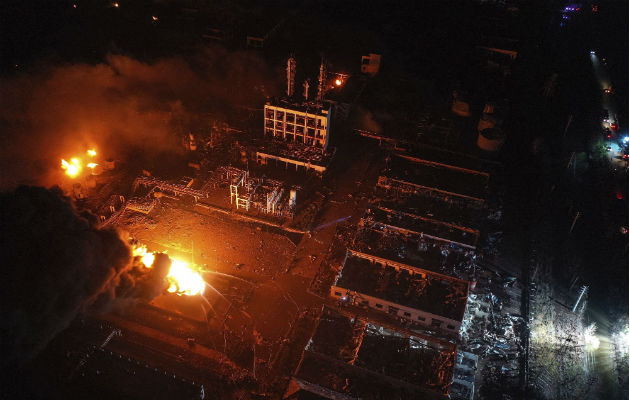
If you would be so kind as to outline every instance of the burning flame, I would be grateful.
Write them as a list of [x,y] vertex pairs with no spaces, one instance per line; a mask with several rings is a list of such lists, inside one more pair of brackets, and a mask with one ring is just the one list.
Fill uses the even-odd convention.
[[336,79],[335,82],[336,85],[339,86],[343,83],[342,82],[340,79]]
[[[199,294],[203,294],[206,284],[201,275],[191,267],[186,262],[175,259],[171,257],[171,266],[168,274],[166,278],[170,285],[167,291],[179,295],[184,295],[193,296]],[[147,247],[143,245],[133,248],[133,256],[140,257],[146,268],[151,268],[155,259],[154,253],[147,251]]]
[[[61,167],[69,177],[73,178],[77,177],[80,173],[82,169],[82,159],[75,157],[70,159],[70,163],[64,159],[61,160]],[[94,157],[98,154],[95,149],[88,149],[86,153],[90,157]],[[93,162],[89,162],[86,166],[91,169],[94,169],[98,164]]]
[[185,294],[191,296],[199,294],[203,294],[205,287],[205,282],[199,273],[191,269],[187,263],[176,259],[171,258],[172,264],[166,279],[170,282],[170,286],[167,290],[171,293],[175,293],[179,295]]
[[146,246],[142,246],[138,247],[133,248],[133,255],[137,257],[141,257],[143,263],[147,268],[151,268],[153,263],[155,259],[155,255],[152,253],[147,251],[147,250]]
[[61,161],[61,167],[65,170],[66,174],[73,178],[76,177],[79,173],[81,169],[80,161],[76,158],[71,158],[70,163],[63,159]]

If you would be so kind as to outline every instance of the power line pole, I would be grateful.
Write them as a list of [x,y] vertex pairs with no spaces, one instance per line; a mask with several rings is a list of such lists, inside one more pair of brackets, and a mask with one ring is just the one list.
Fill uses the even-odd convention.
[[575,157],[575,152],[572,152],[571,156],[566,168],[569,169],[569,168]]
[[588,290],[588,286],[582,286],[581,291],[580,289],[580,294],[572,310],[574,313],[579,303],[583,296],[587,291]]
[[573,230],[576,223],[578,219],[581,215],[581,213],[582,212],[578,211],[575,216],[572,223],[569,233],[572,233],[572,229]]
[[573,119],[573,115],[571,114],[568,119],[567,124],[566,124],[563,136],[563,138],[566,138],[567,133],[570,125]]

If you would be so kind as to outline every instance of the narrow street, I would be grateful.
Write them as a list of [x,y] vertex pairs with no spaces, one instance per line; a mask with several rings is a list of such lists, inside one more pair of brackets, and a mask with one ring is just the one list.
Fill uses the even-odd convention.
[[[548,243],[538,250],[554,283],[552,292],[549,296],[571,307],[578,301],[580,287],[587,286],[588,291],[584,301],[576,310],[584,309],[580,324],[585,328],[595,323],[595,341],[588,344],[589,338],[585,337],[582,351],[584,374],[580,381],[566,381],[574,386],[573,391],[560,391],[566,395],[581,393],[591,399],[627,399],[627,357],[624,373],[618,375],[617,366],[612,360],[611,336],[627,315],[627,280],[628,235],[623,232],[628,220],[628,163],[624,156],[627,152],[627,126],[623,126],[623,121],[627,121],[627,111],[619,107],[618,101],[626,89],[616,82],[611,70],[621,67],[611,64],[615,58],[614,47],[602,32],[610,31],[614,13],[627,15],[627,5],[605,4],[596,12],[587,7],[580,13],[564,10],[558,26],[554,26],[555,33],[549,63],[554,66],[559,82],[557,90],[549,99],[550,106],[548,120],[555,129],[549,136],[549,150],[542,173],[549,184],[547,199],[539,206],[548,208],[544,221],[553,221]],[[559,387],[559,382],[550,383],[553,387]],[[568,374],[557,379],[569,379]],[[561,313],[571,316],[560,307]],[[614,91],[617,85],[621,93]]]
[[627,128],[622,131],[619,127],[619,120],[618,116],[619,110],[614,94],[614,86],[608,70],[607,62],[599,56],[595,50],[590,50],[590,59],[596,80],[601,87],[602,93],[601,107],[602,111],[602,117],[601,126],[603,133],[602,138],[607,148],[607,156],[612,168],[616,171],[621,171],[628,166],[628,158],[623,156],[628,154],[627,149]]
[[[528,374],[524,398],[627,398],[627,380],[618,383],[610,349],[611,326],[622,316],[627,315],[627,236],[622,233],[621,224],[627,224],[627,162],[623,157],[625,128],[621,122],[627,120],[618,104],[610,69],[610,57],[595,44],[601,37],[593,33],[599,28],[593,23],[607,24],[605,17],[593,17],[589,5],[581,13],[561,11],[562,9],[548,9],[554,16],[543,29],[550,36],[539,42],[534,38],[529,48],[523,49],[522,70],[524,84],[519,87],[515,103],[514,137],[506,143],[506,165],[512,178],[507,184],[505,218],[505,258],[523,267],[523,278],[529,277],[534,284],[525,290],[524,299],[531,297],[532,310],[530,316],[532,348],[525,367]],[[587,351],[585,328],[594,322],[600,347],[594,351]],[[584,284],[590,288],[575,313],[572,309]],[[613,131],[616,126],[620,131],[606,138],[606,129]]]

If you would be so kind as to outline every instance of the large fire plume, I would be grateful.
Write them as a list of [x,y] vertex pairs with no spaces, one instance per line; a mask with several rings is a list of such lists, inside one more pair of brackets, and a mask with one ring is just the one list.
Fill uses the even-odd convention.
[[[166,278],[169,284],[168,292],[180,295],[194,296],[203,294],[205,289],[206,284],[199,272],[192,267],[186,262],[170,257],[171,261],[169,272]],[[146,250],[146,246],[142,245],[134,247],[133,251],[133,255],[141,258],[142,262],[147,268],[151,268],[155,259],[155,254]]]
[[205,287],[205,282],[199,273],[195,271],[185,262],[171,258],[172,263],[167,278],[170,284],[169,288],[167,290],[171,293],[175,293],[179,295],[186,295],[191,296],[199,294],[203,294]]

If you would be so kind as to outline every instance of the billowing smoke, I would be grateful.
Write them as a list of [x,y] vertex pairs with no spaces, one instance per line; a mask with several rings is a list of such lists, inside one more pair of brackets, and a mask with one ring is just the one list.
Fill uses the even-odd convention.
[[167,256],[157,257],[153,269],[142,269],[133,263],[130,247],[112,230],[97,230],[88,217],[78,215],[71,204],[58,188],[48,189],[37,187],[22,186],[9,193],[0,193],[0,251],[2,274],[0,281],[0,348],[2,355],[2,369],[19,366],[31,359],[58,333],[66,327],[80,312],[96,307],[107,307],[113,300],[141,298],[151,299],[163,291],[170,262]]
[[156,253],[152,268],[148,269],[140,260],[135,260],[120,274],[113,279],[103,292],[100,293],[95,302],[91,305],[90,310],[100,312],[107,311],[112,307],[120,306],[125,308],[131,302],[141,299],[150,300],[165,292],[168,286],[165,278],[169,271],[171,260],[166,254]]
[[381,133],[382,129],[381,124],[377,122],[374,115],[370,111],[360,107],[356,111],[355,118],[357,126],[361,129],[367,130],[376,133]]
[[96,146],[104,157],[122,158],[133,149],[155,154],[179,150],[179,136],[193,127],[208,125],[208,114],[214,112],[225,115],[239,106],[260,108],[270,89],[277,86],[269,82],[282,77],[269,69],[259,56],[245,52],[228,52],[219,46],[200,50],[196,56],[166,58],[148,64],[123,55],[109,55],[103,63],[95,65],[84,64],[56,66],[0,80],[0,188],[11,188],[21,183],[48,186],[58,183],[52,173],[59,169],[59,158],[85,153],[85,149]]

